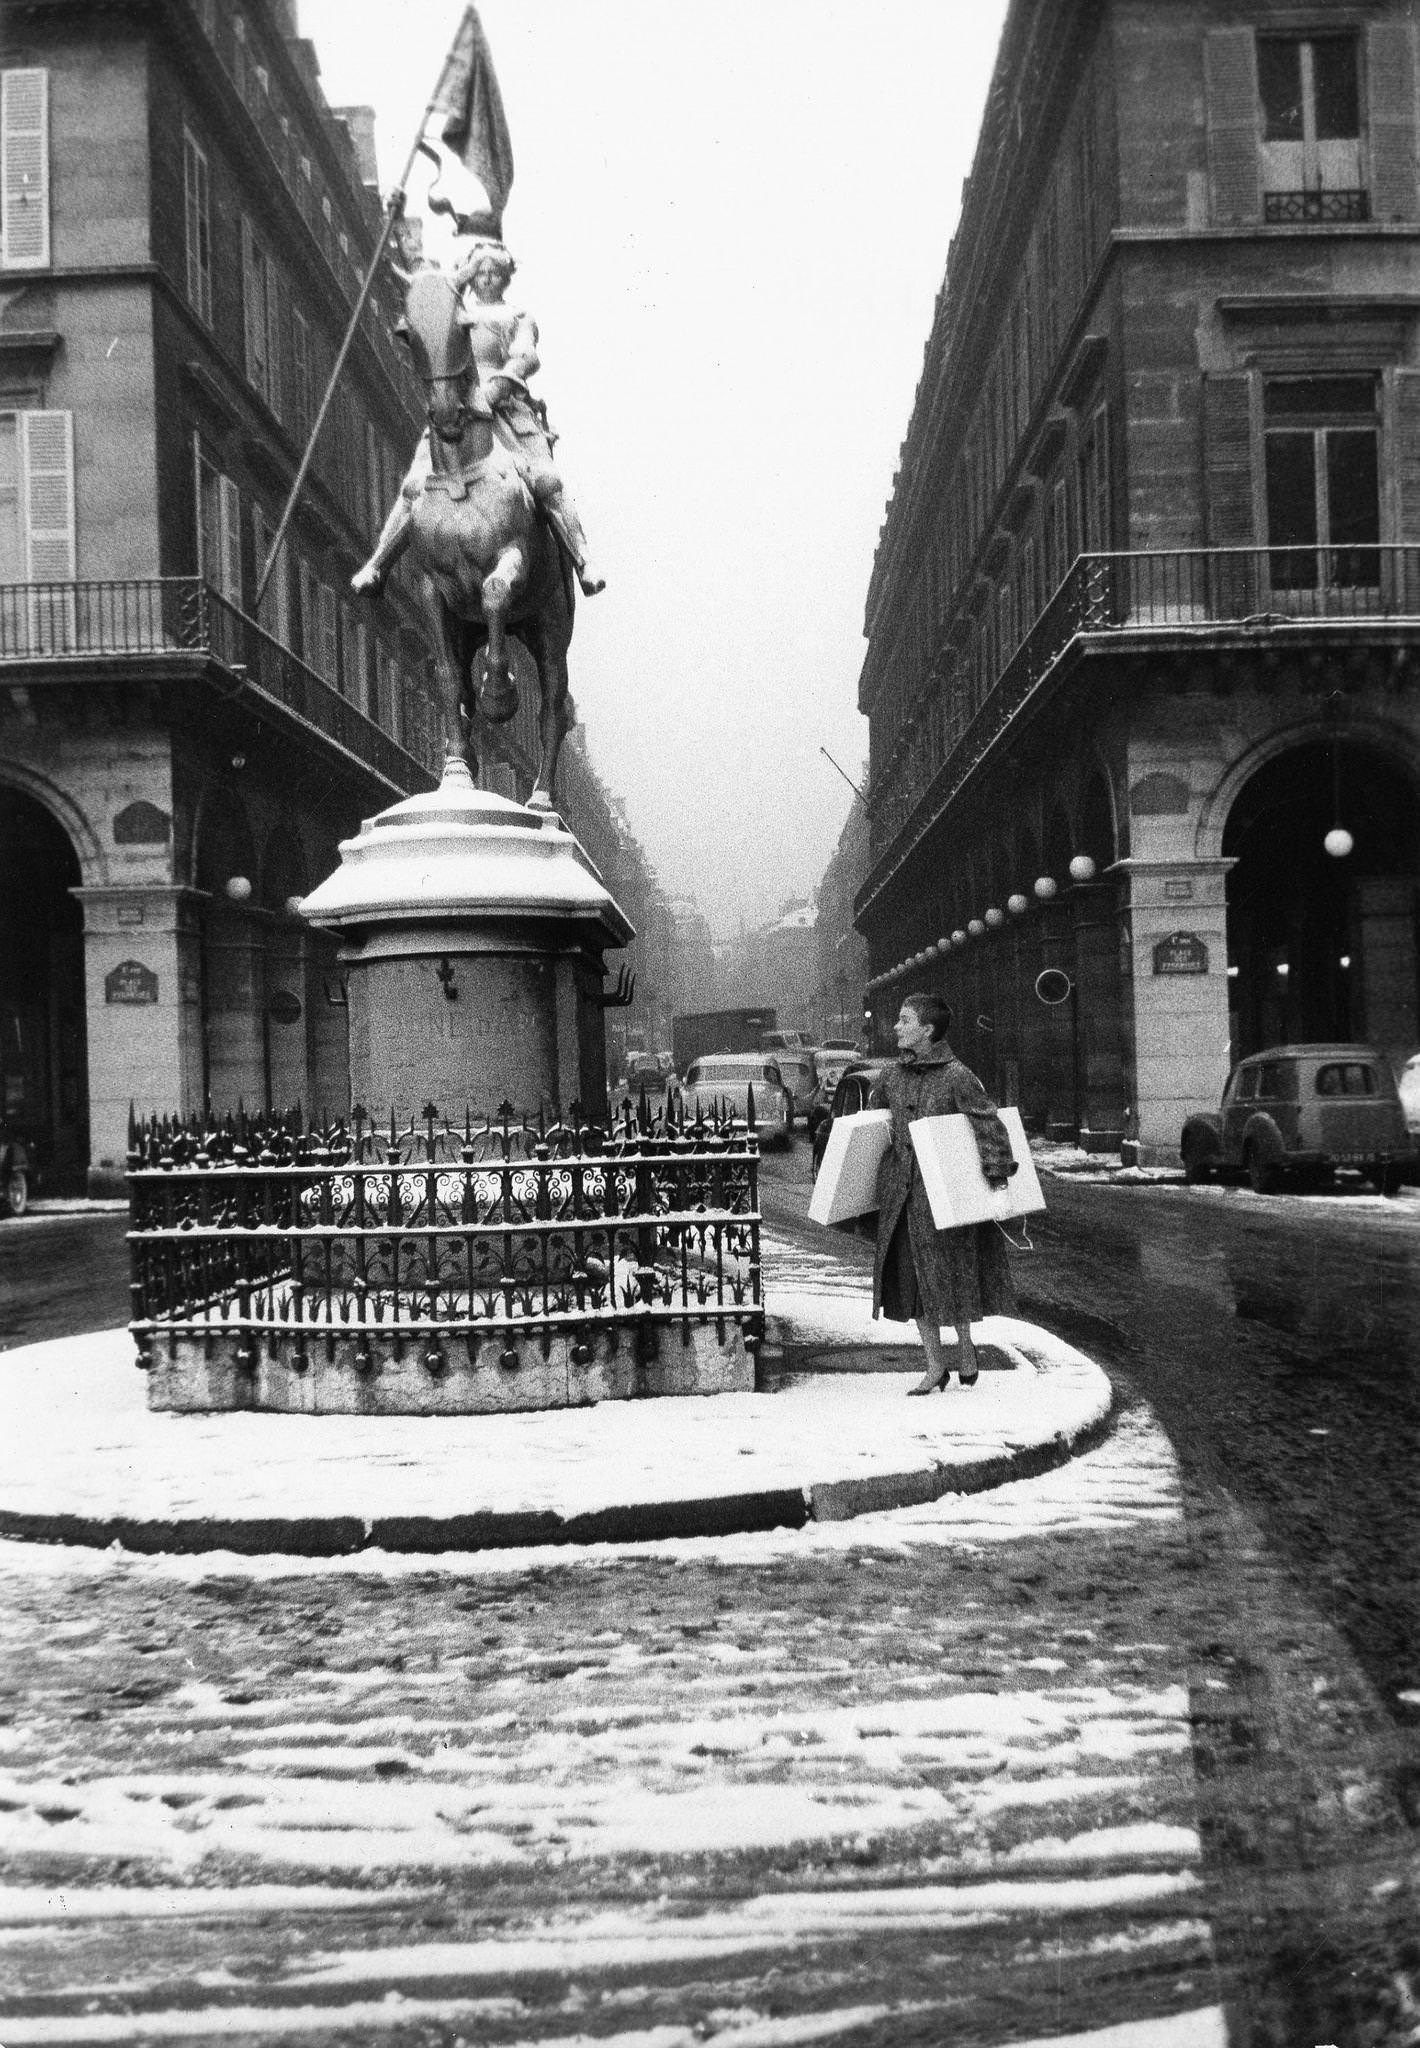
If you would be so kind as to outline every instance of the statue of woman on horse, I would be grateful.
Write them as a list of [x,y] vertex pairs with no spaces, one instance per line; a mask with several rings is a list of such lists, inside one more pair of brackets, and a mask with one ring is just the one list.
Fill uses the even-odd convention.
[[[591,565],[580,518],[551,454],[557,438],[549,426],[545,404],[530,393],[529,381],[539,368],[537,325],[529,312],[506,305],[505,294],[517,265],[501,240],[478,239],[453,273],[454,286],[463,296],[470,344],[478,366],[481,391],[493,409],[495,433],[525,469],[536,500],[573,567],[584,595],[593,595],[605,588],[605,581]],[[421,436],[410,468],[371,557],[351,581],[354,591],[377,589],[391,563],[401,551],[409,526],[409,504],[422,488],[432,466],[428,432]],[[424,260],[405,242],[417,266]]]
[[[503,303],[514,263],[500,241],[484,240],[450,274],[416,256],[399,329],[428,395],[428,426],[370,559],[352,578],[353,590],[377,592],[390,566],[408,548],[417,566],[435,630],[444,684],[445,747],[477,767],[474,737],[479,718],[495,724],[511,719],[519,703],[507,652],[509,635],[528,649],[539,676],[541,757],[530,804],[551,807],[558,753],[570,719],[566,658],[574,614],[573,575],[587,595],[602,590],[605,582],[589,564],[581,522],[556,468],[544,409],[529,393],[528,380],[538,367],[536,327],[530,316]],[[486,672],[481,689],[474,684],[474,657],[487,646]]]

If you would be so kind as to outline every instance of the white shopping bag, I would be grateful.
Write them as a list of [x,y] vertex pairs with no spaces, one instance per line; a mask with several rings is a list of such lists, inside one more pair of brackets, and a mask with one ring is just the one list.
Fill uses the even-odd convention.
[[1001,1189],[993,1189],[985,1178],[970,1118],[963,1114],[923,1118],[910,1122],[909,1129],[933,1219],[938,1229],[955,1228],[991,1220],[1002,1221],[1043,1210],[1046,1206],[1017,1108],[1004,1108],[999,1113],[1007,1131],[1018,1170]]
[[873,1212],[877,1207],[876,1185],[879,1167],[890,1143],[891,1112],[885,1108],[876,1108],[834,1118],[808,1210],[809,1219],[824,1226]]

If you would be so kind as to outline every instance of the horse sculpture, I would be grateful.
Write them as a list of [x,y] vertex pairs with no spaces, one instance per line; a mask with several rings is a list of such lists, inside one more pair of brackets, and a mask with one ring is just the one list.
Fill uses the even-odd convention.
[[[480,392],[477,366],[467,331],[470,322],[451,277],[431,267],[409,279],[404,316],[398,326],[428,395],[428,469],[417,462],[370,560],[352,581],[356,590],[377,589],[390,565],[408,547],[419,569],[424,599],[434,627],[443,692],[446,749],[477,768],[473,740],[477,718],[503,724],[515,714],[520,700],[510,670],[509,637],[523,645],[538,671],[540,760],[530,806],[552,808],[558,757],[570,721],[567,655],[575,615],[572,571],[535,499],[524,469],[495,432],[493,409]],[[475,659],[487,647],[482,689],[474,684]]]

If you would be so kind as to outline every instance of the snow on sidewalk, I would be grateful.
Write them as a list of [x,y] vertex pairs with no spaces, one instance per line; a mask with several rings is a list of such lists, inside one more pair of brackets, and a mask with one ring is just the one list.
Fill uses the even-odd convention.
[[[984,1372],[976,1388],[916,1402],[903,1399],[912,1375],[804,1376],[771,1393],[605,1403],[595,1408],[465,1417],[384,1417],[150,1413],[128,1335],[123,1329],[18,1349],[6,1357],[2,1399],[8,1424],[0,1438],[0,1508],[12,1514],[119,1516],[143,1520],[419,1516],[550,1511],[569,1516],[629,1503],[675,1501],[826,1484],[998,1458],[1087,1429],[1108,1411],[1109,1384],[1090,1360],[1028,1325],[1002,1322],[997,1333],[1013,1342],[1022,1361],[1013,1372]],[[845,1327],[811,1295],[803,1303],[805,1328]]]

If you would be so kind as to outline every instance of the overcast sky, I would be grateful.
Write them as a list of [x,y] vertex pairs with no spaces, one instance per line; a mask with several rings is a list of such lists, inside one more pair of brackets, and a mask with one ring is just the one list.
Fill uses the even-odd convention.
[[[541,327],[540,393],[562,438],[556,453],[609,589],[578,607],[571,684],[594,759],[669,891],[693,895],[724,935],[816,887],[854,797],[819,750],[824,746],[859,781],[868,737],[856,705],[866,587],[965,176],[970,166],[1006,0],[541,0],[480,0],[517,161],[504,235],[520,266],[512,287]],[[385,186],[397,177],[463,11],[462,0],[298,0],[332,104],[373,104]],[[410,183],[412,212],[428,180],[422,169]]]

